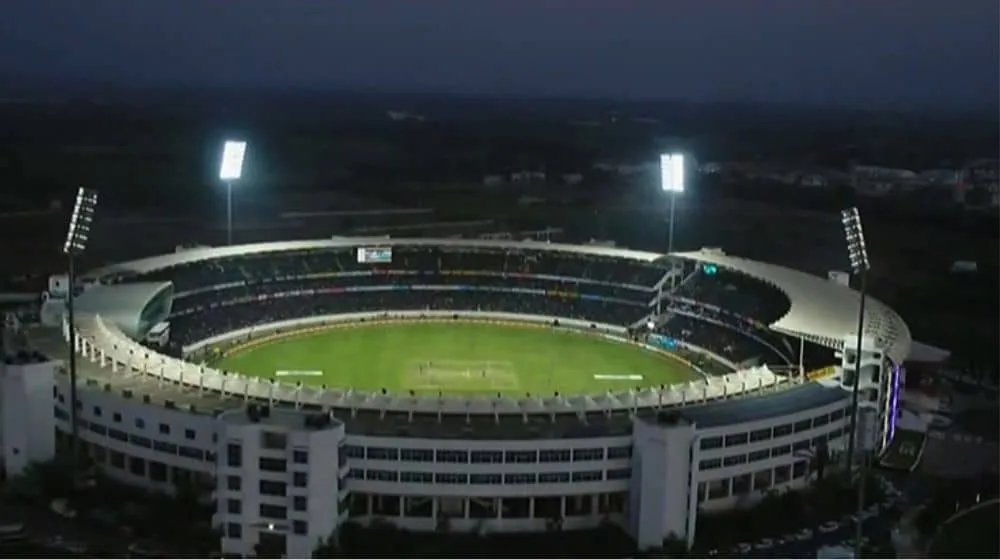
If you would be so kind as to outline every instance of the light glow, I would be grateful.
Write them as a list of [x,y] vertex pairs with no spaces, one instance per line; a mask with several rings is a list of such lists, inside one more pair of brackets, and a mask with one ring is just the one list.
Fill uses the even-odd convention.
[[220,180],[237,180],[241,178],[242,170],[247,144],[245,141],[225,141],[219,175]]
[[685,189],[685,181],[684,158],[683,154],[662,154],[660,157],[661,179],[661,189],[665,192],[683,193]]

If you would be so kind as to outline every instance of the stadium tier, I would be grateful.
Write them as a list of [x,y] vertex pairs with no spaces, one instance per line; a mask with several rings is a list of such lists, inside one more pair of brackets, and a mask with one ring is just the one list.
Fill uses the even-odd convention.
[[[114,265],[85,274],[75,327],[79,363],[78,424],[87,453],[113,477],[163,491],[182,481],[199,480],[215,489],[223,553],[249,556],[264,533],[283,542],[288,556],[303,557],[346,520],[390,522],[412,530],[515,532],[595,527],[606,522],[621,524],[643,546],[661,543],[668,534],[693,539],[698,513],[734,507],[772,491],[804,484],[817,452],[841,449],[850,432],[848,379],[860,379],[866,413],[859,421],[858,434],[876,453],[892,440],[899,363],[910,347],[910,333],[898,314],[876,300],[867,301],[861,375],[842,375],[854,369],[853,350],[859,298],[850,288],[801,272],[707,250],[669,255],[593,246],[508,241],[346,238],[196,249]],[[19,406],[54,406],[58,438],[69,432],[68,380],[54,365],[54,390],[43,396],[24,395]],[[70,326],[60,318],[29,333],[33,347],[57,360],[64,354]]]

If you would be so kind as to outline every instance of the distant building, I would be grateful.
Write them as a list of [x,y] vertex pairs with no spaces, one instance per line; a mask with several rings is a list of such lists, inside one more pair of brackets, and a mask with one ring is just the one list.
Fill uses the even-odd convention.
[[515,184],[532,183],[540,183],[545,182],[547,177],[545,172],[539,171],[534,171],[522,170],[510,174],[509,179],[510,182]]
[[583,181],[583,175],[578,173],[566,173],[561,176],[564,183],[568,185],[577,185]]
[[505,177],[502,175],[488,175],[483,177],[482,182],[483,186],[499,186],[505,183]]

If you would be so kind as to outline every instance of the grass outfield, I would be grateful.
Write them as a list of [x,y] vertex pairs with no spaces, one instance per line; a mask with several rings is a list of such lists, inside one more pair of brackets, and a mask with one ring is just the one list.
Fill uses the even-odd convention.
[[464,394],[517,394],[549,395],[556,391],[566,394],[597,394],[615,390],[674,383],[699,378],[698,373],[680,359],[665,352],[649,350],[636,345],[609,340],[597,335],[541,326],[462,321],[405,321],[355,324],[258,340],[230,350],[215,366],[221,369],[287,382],[374,391],[406,392]]

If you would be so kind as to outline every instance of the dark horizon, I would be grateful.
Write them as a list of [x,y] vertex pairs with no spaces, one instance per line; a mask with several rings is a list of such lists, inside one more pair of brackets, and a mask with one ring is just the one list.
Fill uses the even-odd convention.
[[598,0],[507,0],[503,2],[440,0],[430,5],[391,0],[342,0],[336,3],[253,0],[191,4],[151,0],[140,3],[92,0],[84,4],[36,0],[11,6],[0,25],[0,90],[26,88],[105,92],[180,91],[286,91],[449,96],[461,98],[603,100],[623,103],[652,101],[871,109],[969,114],[995,111],[1000,92],[1000,56],[995,36],[1000,20],[995,0],[969,0],[945,5],[937,0],[818,3],[777,0],[634,1],[622,4]]

